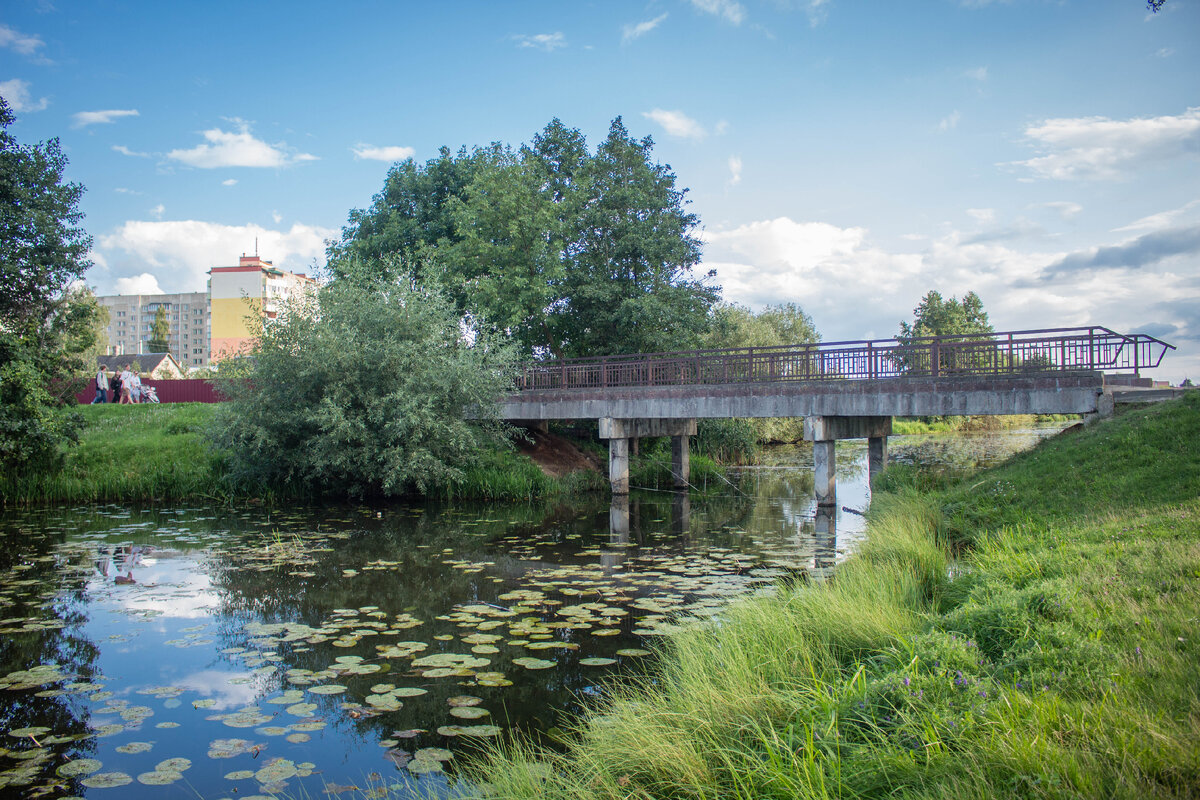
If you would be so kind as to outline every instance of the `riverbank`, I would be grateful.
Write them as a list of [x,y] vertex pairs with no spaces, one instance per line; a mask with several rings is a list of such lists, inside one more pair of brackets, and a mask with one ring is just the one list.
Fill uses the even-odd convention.
[[[0,480],[0,499],[4,506],[28,506],[62,502],[75,503],[114,502],[132,503],[195,500],[222,502],[276,502],[286,499],[314,500],[319,498],[261,485],[235,484],[229,477],[223,456],[211,449],[205,435],[216,406],[200,403],[125,405],[86,405],[74,408],[86,421],[78,445],[64,450],[64,468],[54,475],[28,474]],[[553,475],[518,450],[493,450],[481,452],[459,480],[431,488],[428,495],[431,499],[516,500],[562,496],[591,491],[607,491],[607,480],[599,469],[582,469]],[[639,488],[670,488],[669,456],[654,450],[633,461],[630,481]],[[711,459],[694,454],[691,462],[692,482],[697,488],[724,483],[724,471]]]
[[474,775],[487,797],[631,798],[883,797],[1194,797],[1200,780],[1200,497],[1200,397],[1193,395],[1053,438],[1002,466],[918,493],[919,475],[906,469],[889,470],[871,508],[867,542],[827,583],[790,585],[773,596],[733,605],[718,625],[691,626],[666,641],[656,673],[639,685],[618,688],[612,701],[579,723],[563,754],[550,754],[515,745],[478,765]]

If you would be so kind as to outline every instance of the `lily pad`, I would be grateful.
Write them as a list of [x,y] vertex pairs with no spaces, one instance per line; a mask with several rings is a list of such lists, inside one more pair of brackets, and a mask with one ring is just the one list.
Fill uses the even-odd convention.
[[165,760],[156,765],[155,769],[159,771],[172,772],[184,772],[192,766],[192,762],[186,758],[179,757]]
[[126,744],[115,748],[116,752],[124,754],[135,754],[147,752],[152,749],[152,744],[147,742],[130,742]]
[[140,773],[137,778],[138,782],[147,785],[166,785],[180,781],[183,777],[181,772],[169,770],[157,770],[149,772]]
[[580,659],[579,664],[586,666],[608,666],[617,663],[617,659],[602,657],[592,657],[588,658]]
[[344,693],[347,687],[337,684],[325,684],[321,685],[308,687],[309,692],[320,695],[331,695]]
[[485,709],[477,707],[455,707],[450,710],[450,715],[463,719],[478,719],[490,715],[489,711]]
[[92,774],[101,768],[102,762],[96,759],[84,758],[80,758],[66,763],[60,766],[56,771],[59,776],[66,778]]
[[133,778],[128,774],[121,772],[108,772],[104,773],[96,773],[87,778],[83,779],[80,783],[90,788],[113,788],[126,785],[132,782]]
[[513,659],[513,663],[531,670],[538,670],[550,668],[556,666],[556,662],[548,660],[539,659],[531,657],[522,657]]
[[407,763],[406,768],[411,772],[416,775],[434,773],[443,771],[443,767],[440,761],[428,759],[417,759],[415,758]]

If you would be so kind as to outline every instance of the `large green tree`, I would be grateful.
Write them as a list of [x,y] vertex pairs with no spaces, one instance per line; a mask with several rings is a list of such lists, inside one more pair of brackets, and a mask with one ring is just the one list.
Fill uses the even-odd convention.
[[53,410],[80,387],[84,376],[95,366],[82,357],[97,345],[103,314],[91,293],[78,286],[91,263],[88,259],[91,240],[80,224],[83,216],[77,207],[83,191],[82,185],[63,181],[67,161],[56,139],[32,145],[20,144],[8,130],[14,119],[7,103],[0,97],[0,382],[0,468],[11,471],[30,467],[44,468],[56,462],[60,445],[74,440],[79,420]]
[[[896,338],[905,346],[900,352],[900,359],[905,369],[927,371],[932,367],[931,352],[924,339],[928,337],[943,337],[951,343],[994,332],[981,299],[973,291],[966,293],[960,301],[957,297],[943,298],[939,292],[930,290],[913,310],[914,320],[912,324],[902,321]],[[947,347],[940,350],[938,361],[939,372],[972,366],[970,362],[982,355],[978,352]]]
[[698,279],[692,272],[699,260],[698,217],[685,211],[685,190],[677,188],[670,167],[652,162],[652,140],[633,140],[618,117],[605,140],[592,155],[581,132],[553,119],[528,145],[515,149],[496,143],[453,155],[444,147],[437,158],[420,165],[410,160],[394,165],[370,210],[354,210],[339,242],[329,248],[334,278],[373,269],[376,278],[391,279],[388,270],[400,269],[444,290],[461,310],[517,341],[528,356],[576,356],[682,348],[697,345],[718,292],[709,275]]
[[[219,385],[230,401],[222,405],[213,435],[217,444],[231,454],[232,477],[324,493],[359,496],[396,495],[443,485],[458,477],[483,444],[501,439],[503,430],[495,416],[495,399],[511,388],[513,355],[510,345],[470,326],[442,293],[419,286],[403,275],[390,282],[351,276],[333,280],[315,296],[288,305],[278,319],[262,323],[253,349],[245,359],[222,361]],[[390,265],[377,271],[394,272]]]

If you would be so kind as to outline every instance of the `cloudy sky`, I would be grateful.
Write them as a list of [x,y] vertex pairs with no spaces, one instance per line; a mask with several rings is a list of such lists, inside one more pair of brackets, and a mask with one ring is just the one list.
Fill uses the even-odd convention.
[[438,147],[527,141],[554,116],[583,131],[594,147],[618,114],[636,136],[652,135],[657,159],[672,166],[704,224],[705,264],[716,269],[726,298],[753,307],[794,300],[810,312],[826,340],[891,336],[929,288],[950,296],[976,290],[999,330],[1096,324],[1157,335],[1179,346],[1155,377],[1200,377],[1200,0],[1171,0],[1155,15],[1139,0],[656,0],[645,2],[244,3],[70,2],[7,0],[0,14],[0,93],[18,114],[12,132],[23,142],[59,137],[70,160],[69,177],[88,187],[82,208],[96,247],[88,282],[101,292],[203,290],[206,271],[252,251],[301,272],[321,264],[324,239],[337,235],[351,208],[368,206],[393,159],[434,157]]

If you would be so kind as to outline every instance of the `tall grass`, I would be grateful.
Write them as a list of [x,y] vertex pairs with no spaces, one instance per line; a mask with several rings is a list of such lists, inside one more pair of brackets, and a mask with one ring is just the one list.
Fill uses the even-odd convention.
[[873,500],[867,542],[826,584],[783,584],[774,595],[732,605],[715,623],[689,626],[664,642],[656,671],[638,684],[617,686],[610,700],[578,722],[565,753],[547,753],[518,742],[492,752],[469,771],[481,796],[511,798],[1072,797],[1195,797],[1200,787],[1200,625],[1200,447],[1200,395],[1050,440],[1011,463],[952,486],[922,491],[914,480],[896,480],[891,493]]

